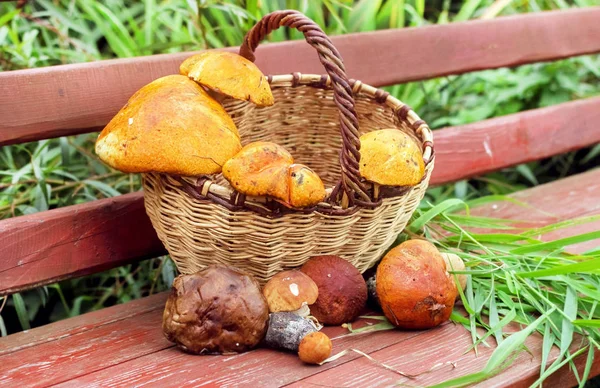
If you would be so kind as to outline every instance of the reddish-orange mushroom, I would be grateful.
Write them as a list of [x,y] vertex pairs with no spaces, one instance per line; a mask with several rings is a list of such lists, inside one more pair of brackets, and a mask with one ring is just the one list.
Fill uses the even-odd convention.
[[440,253],[434,245],[424,240],[410,240],[404,242],[387,253],[377,268],[376,281],[376,290],[378,299],[385,315],[391,323],[398,327],[408,329],[424,329],[436,326],[449,319],[458,292],[454,280],[446,269],[446,264]]
[[331,355],[332,349],[332,342],[328,336],[322,332],[311,332],[305,336],[300,343],[298,351],[299,358],[304,362],[310,364],[319,364],[326,360]]

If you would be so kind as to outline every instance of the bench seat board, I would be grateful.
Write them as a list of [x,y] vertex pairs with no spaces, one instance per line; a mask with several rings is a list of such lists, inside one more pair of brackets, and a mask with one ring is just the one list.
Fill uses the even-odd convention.
[[[478,70],[526,64],[600,52],[600,7],[543,12],[459,23],[334,36],[333,41],[343,56],[349,76],[375,86],[388,85]],[[11,144],[94,131],[106,124],[136,90],[155,79],[165,75],[177,73],[179,64],[192,53],[177,53],[115,60],[111,60],[0,73],[0,145]],[[281,74],[295,72],[323,74],[325,69],[318,62],[316,53],[303,40],[263,45],[258,48],[257,63],[266,74]]]
[[[160,255],[165,252],[153,229],[143,207],[143,194],[139,192],[121,196],[0,221],[0,246],[6,247],[0,260],[0,295],[74,276],[87,274],[114,267],[136,260]],[[600,120],[600,97],[576,101],[487,120],[463,126],[447,128],[435,131],[436,163],[431,183],[437,185],[466,178],[486,172],[568,151],[600,142],[600,133],[597,129],[597,124]],[[598,188],[597,180],[591,180],[586,184]]]
[[[381,361],[408,373],[418,373],[440,362],[458,362],[455,369],[448,365],[409,381],[353,353],[322,367],[303,366],[295,355],[262,349],[234,356],[193,356],[182,353],[163,338],[160,324],[166,292],[146,298],[66,320],[0,339],[0,386],[28,385],[41,386],[56,384],[67,386],[83,386],[142,385],[171,386],[212,384],[233,385],[242,384],[268,386],[296,383],[300,386],[319,384],[338,386],[374,386],[402,382],[413,385],[431,384],[481,369],[492,350],[481,346],[479,358],[472,353],[461,355],[470,345],[470,334],[461,326],[448,323],[436,329],[423,332],[388,331],[359,336],[341,336],[345,330],[340,327],[326,328],[326,332],[334,339],[334,352],[356,347]],[[513,204],[488,204],[476,210],[480,214],[512,217],[516,214],[521,218],[540,225],[584,215],[600,214],[600,189],[589,189],[591,182],[599,182],[600,169],[523,191],[514,196],[532,206],[515,208]],[[527,342],[532,354],[521,353],[513,366],[492,380],[497,385],[525,386],[535,381],[542,339],[533,335]],[[567,386],[575,383],[567,370],[555,375],[547,386]],[[595,363],[592,375],[600,373],[600,363]],[[556,207],[558,200],[572,201]],[[563,236],[554,232],[553,239]],[[578,366],[585,362],[579,358]]]

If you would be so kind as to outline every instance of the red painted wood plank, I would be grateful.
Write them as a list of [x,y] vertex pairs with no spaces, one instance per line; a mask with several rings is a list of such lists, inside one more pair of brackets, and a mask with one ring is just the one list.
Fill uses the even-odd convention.
[[9,355],[2,358],[2,370],[0,374],[0,386],[48,386],[62,382],[83,374],[117,365],[123,358],[132,359],[173,346],[162,334],[162,310],[155,309],[145,313],[137,314],[134,318],[115,322],[92,328],[85,332],[68,336],[59,340],[47,342]]
[[94,328],[101,327],[111,323],[124,321],[133,317],[153,311],[162,311],[167,297],[167,293],[161,293],[127,303],[126,305],[116,305],[82,315],[75,318],[67,319],[39,327],[32,330],[23,331],[0,339],[0,357],[5,356],[10,353],[29,348],[45,343],[64,339],[76,335],[83,334]]
[[467,125],[447,128],[433,132],[436,154],[436,163],[432,178],[432,184],[439,184],[466,178],[518,164],[536,160],[600,143],[600,131],[597,124],[600,120],[600,97],[596,97],[557,105],[486,120]]
[[[389,85],[403,82],[477,70],[559,59],[577,55],[600,52],[600,41],[595,37],[600,36],[600,7],[537,13],[497,18],[490,20],[336,36],[333,40],[344,58],[350,76],[376,86]],[[178,64],[191,53],[173,54],[96,62],[0,73],[0,145],[92,131],[104,125],[136,90],[158,77],[177,72]],[[259,46],[257,62],[264,72],[271,74],[289,73],[296,70],[305,73],[324,73],[313,50],[304,42],[298,41]]]
[[[142,193],[128,195],[64,208],[12,219],[0,221],[0,244],[7,246],[0,263],[0,295],[70,277],[116,266],[141,258],[155,256],[163,253],[161,244],[156,236],[144,211]],[[600,141],[600,135],[596,123],[600,122],[600,97],[561,104],[550,108],[539,109],[459,127],[446,128],[435,132],[436,154],[436,164],[431,183],[436,185],[462,179],[489,171],[593,144]],[[595,203],[579,203],[577,198],[567,196],[561,200],[582,211],[582,206],[595,206]],[[586,178],[580,183],[594,189],[597,178]]]
[[[517,204],[505,201],[500,201],[472,210],[473,215],[497,218],[520,220],[515,226],[525,228],[538,227],[558,222],[562,220],[600,214],[600,168],[516,193],[510,196],[529,205],[529,209]],[[594,231],[600,230],[600,220],[554,231],[537,237],[544,241],[549,241]],[[600,238],[568,247],[569,252],[580,253],[600,248]]]
[[[248,386],[273,387],[280,386],[296,380],[302,376],[335,367],[334,364],[317,367],[310,367],[303,364],[296,355],[267,349],[260,349],[233,356],[212,356],[202,357],[186,354],[173,347],[128,361],[112,367],[66,381],[59,386],[86,386],[96,383],[103,386],[130,386],[157,385],[174,387],[179,386]],[[370,352],[418,335],[418,332],[381,332],[367,336],[345,337],[334,339],[334,351],[340,351],[349,346],[360,346]],[[324,330],[331,338],[344,331],[341,327],[331,327]],[[358,355],[349,355],[349,360],[358,357]]]
[[0,246],[4,247],[0,264],[0,295],[5,294],[70,277],[93,273],[124,264],[136,259],[160,256],[164,252],[164,248],[158,239],[144,210],[143,195],[139,192],[112,198],[95,201],[81,205],[71,206],[49,211],[0,221]]
[[[9,370],[0,372],[0,385],[9,378],[27,379],[32,382],[56,383],[61,382],[68,386],[97,385],[144,385],[179,386],[183,384],[206,385],[214,384],[227,385],[247,384],[272,386],[290,383],[323,373],[333,367],[335,374],[345,371],[347,380],[358,379],[374,367],[354,353],[321,368],[302,365],[296,356],[264,349],[231,357],[201,357],[184,354],[163,340],[159,322],[165,295],[161,294],[147,299],[88,314],[0,340],[0,366],[11,366]],[[422,377],[429,380],[433,376],[439,381],[456,376],[461,372],[473,371],[484,363],[489,350],[482,349],[482,356],[475,358],[472,354],[460,356],[468,346],[470,337],[462,327],[449,324],[429,332],[410,332],[390,331],[364,336],[334,338],[335,351],[353,347],[370,353],[387,363],[396,363],[407,372],[422,371],[440,360],[459,361],[459,370],[444,369]],[[524,191],[514,195],[532,206],[524,208],[498,207],[504,203],[486,205],[494,215],[512,218],[516,214],[539,225],[585,214],[600,214],[599,191],[590,182],[599,182],[600,170],[597,170]],[[500,383],[509,381],[521,384],[530,383],[538,364],[526,353],[522,353],[513,368],[495,380]],[[557,198],[564,198],[569,192],[580,202],[568,202],[566,206],[556,207]],[[393,378],[399,380],[399,375],[388,376],[385,370],[375,366],[378,379]],[[331,337],[338,337],[344,330],[338,327],[325,329]],[[326,374],[318,377],[322,381],[334,381]],[[529,347],[539,350],[534,337]],[[76,367],[70,365],[71,356],[77,360]],[[101,315],[105,310],[109,319]],[[585,204],[596,204],[591,209]],[[371,376],[369,382],[378,381]],[[86,349],[86,344],[96,345]],[[539,210],[554,213],[549,215]],[[448,349],[440,353],[439,348]],[[487,214],[483,209],[480,214]],[[596,375],[600,370],[594,369]]]
[[[399,384],[414,386],[428,386],[472,373],[481,371],[495,348],[495,341],[490,339],[491,348],[480,346],[478,357],[472,351],[465,354],[472,344],[470,334],[461,326],[450,324],[435,330],[424,332],[417,336],[369,354],[377,360],[399,371],[419,376],[413,379],[406,378],[373,363],[365,358],[359,358],[350,362],[346,362],[335,368],[319,373],[290,385],[290,387],[298,387],[320,385],[352,387],[387,387]],[[527,338],[526,345],[531,353],[521,352],[510,367],[494,377],[475,385],[483,387],[527,387],[538,379],[541,360],[542,337],[536,334]],[[576,385],[576,379],[566,367],[543,385],[550,387],[564,387]],[[559,354],[558,348],[554,348],[549,358],[551,364]],[[585,357],[578,357],[577,362],[581,372],[585,363]],[[592,375],[600,374],[600,364],[596,363]],[[439,367],[429,373],[423,373],[436,365]],[[579,343],[571,349],[578,349]]]

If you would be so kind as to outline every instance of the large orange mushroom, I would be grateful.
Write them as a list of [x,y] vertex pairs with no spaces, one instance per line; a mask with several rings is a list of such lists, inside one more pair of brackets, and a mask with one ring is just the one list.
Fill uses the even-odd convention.
[[440,253],[434,245],[428,241],[415,239],[406,241],[389,251],[382,260],[377,268],[376,279],[376,293],[382,309],[385,315],[393,325],[406,329],[424,329],[434,327],[448,320],[452,312],[458,292],[454,279],[447,271],[446,263]]
[[222,106],[216,101],[200,86],[186,77],[179,75],[171,75],[158,79],[143,87],[132,96],[124,107],[117,113],[100,134],[96,143],[96,152],[105,163],[118,170],[131,173],[158,172],[184,176],[194,176],[219,173],[224,163],[241,149],[240,138],[235,124]]

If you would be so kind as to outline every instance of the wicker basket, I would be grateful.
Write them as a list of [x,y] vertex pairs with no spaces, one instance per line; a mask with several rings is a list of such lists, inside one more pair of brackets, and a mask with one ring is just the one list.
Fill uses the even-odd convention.
[[[341,58],[332,43],[316,24],[297,11],[279,11],[266,16],[247,34],[239,53],[252,61],[258,44],[269,32],[282,26],[294,27],[303,32],[308,43],[316,49],[328,75],[291,74],[268,77],[275,100],[274,106],[262,108],[237,100],[227,100],[223,103],[237,126],[244,144],[260,140],[269,140],[282,145],[292,153],[296,162],[308,165],[319,174],[326,186],[328,195],[325,201],[312,209],[290,210],[267,198],[246,197],[232,190],[221,175],[199,178],[185,178],[156,173],[144,174],[145,206],[153,225],[181,273],[193,273],[213,263],[222,263],[235,266],[253,274],[262,284],[279,271],[300,266],[313,255],[330,254],[339,255],[352,263],[362,272],[374,265],[403,229],[425,193],[434,163],[431,130],[410,108],[384,91],[347,78]],[[360,134],[382,128],[395,128],[409,134],[423,146],[426,174],[419,185],[405,188],[377,187],[361,179],[358,170]]]

